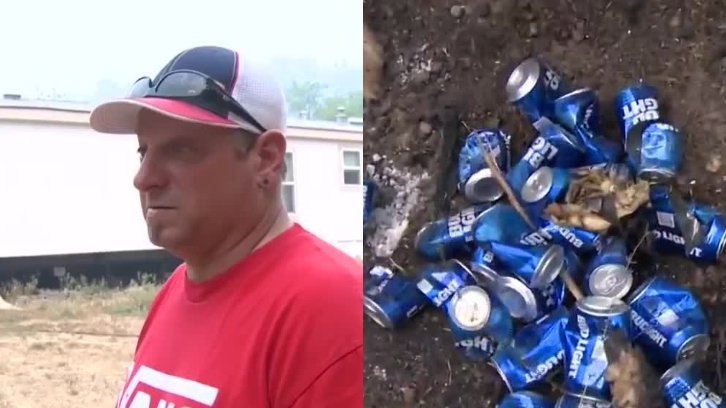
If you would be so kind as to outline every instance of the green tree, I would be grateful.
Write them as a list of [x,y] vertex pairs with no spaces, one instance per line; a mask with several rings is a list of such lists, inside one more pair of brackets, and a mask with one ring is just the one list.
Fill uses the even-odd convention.
[[306,81],[301,83],[294,81],[291,86],[287,89],[286,95],[288,100],[290,111],[293,113],[298,113],[304,111],[308,112],[311,118],[316,116],[322,102],[322,94],[326,86],[317,82]]
[[323,99],[317,115],[314,117],[317,119],[335,121],[338,107],[344,107],[346,116],[361,118],[363,115],[363,95],[362,91],[355,91],[345,95],[336,95]]

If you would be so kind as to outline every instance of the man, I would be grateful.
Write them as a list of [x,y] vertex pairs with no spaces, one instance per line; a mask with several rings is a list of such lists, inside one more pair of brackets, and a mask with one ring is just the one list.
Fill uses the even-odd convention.
[[362,265],[291,221],[282,205],[280,190],[284,169],[286,112],[284,95],[275,79],[236,51],[218,47],[196,47],[183,51],[171,60],[154,79],[143,78],[136,82],[128,98],[99,105],[91,114],[90,125],[99,132],[138,134],[140,166],[134,179],[151,242],[183,259],[152,302],[136,348],[133,364],[117,403],[118,408],[159,407],[310,408],[362,406]]

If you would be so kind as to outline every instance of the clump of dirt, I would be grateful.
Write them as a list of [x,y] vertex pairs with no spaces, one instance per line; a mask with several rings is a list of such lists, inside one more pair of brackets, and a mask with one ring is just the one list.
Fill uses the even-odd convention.
[[[539,2],[528,0],[439,0],[399,1],[365,0],[364,9],[365,23],[375,36],[382,55],[377,93],[365,102],[364,156],[368,164],[376,163],[374,155],[386,157],[386,167],[399,174],[409,173],[421,177],[415,204],[407,210],[406,224],[393,251],[382,253],[366,248],[365,266],[394,262],[412,274],[422,262],[411,245],[417,231],[424,223],[467,205],[455,188],[455,159],[468,128],[499,126],[512,136],[512,157],[517,159],[536,132],[516,108],[505,102],[504,83],[512,68],[528,56],[539,56],[555,66],[572,84],[595,89],[600,99],[602,127],[609,138],[619,138],[612,106],[613,97],[620,88],[642,79],[655,86],[666,105],[666,119],[679,128],[685,139],[685,163],[678,180],[680,187],[692,193],[695,199],[726,211],[722,198],[726,168],[720,165],[726,142],[726,11],[718,0],[617,0],[597,2],[562,0]],[[403,329],[388,332],[366,318],[366,406],[492,407],[505,391],[496,373],[481,365],[465,360],[454,350],[452,340],[440,313],[429,309]],[[706,267],[678,257],[658,256],[652,266],[637,273],[635,285],[654,273],[661,273],[694,290],[710,318],[713,333],[706,371],[716,388],[724,392],[722,353],[726,320],[726,266]],[[377,204],[387,206],[398,192],[386,186]]]

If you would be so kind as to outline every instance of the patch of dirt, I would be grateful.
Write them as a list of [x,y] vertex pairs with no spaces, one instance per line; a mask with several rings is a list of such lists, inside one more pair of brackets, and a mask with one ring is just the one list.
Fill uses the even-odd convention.
[[[413,238],[422,224],[467,204],[451,188],[451,160],[467,133],[463,126],[451,129],[452,112],[470,127],[499,126],[512,136],[512,156],[515,162],[536,133],[523,114],[505,101],[504,84],[510,71],[527,56],[537,55],[550,62],[576,86],[596,89],[600,99],[602,125],[608,137],[619,138],[612,106],[613,95],[621,88],[640,79],[656,86],[666,106],[666,119],[678,127],[686,140],[686,159],[678,183],[693,190],[694,198],[726,212],[722,191],[726,176],[720,155],[726,148],[726,9],[720,1],[646,0],[579,1],[569,0],[536,1],[522,0],[439,0],[401,1],[365,0],[364,18],[381,46],[383,62],[378,99],[366,101],[364,146],[366,163],[380,165],[372,156],[386,156],[385,165],[402,171],[429,176],[419,186],[418,204],[408,213],[407,226],[391,259],[412,274],[424,261],[413,252]],[[384,330],[367,318],[365,322],[366,362],[366,407],[426,406],[431,407],[492,407],[505,390],[497,376],[485,366],[464,360],[455,350],[441,314],[430,309],[399,331]],[[700,266],[678,257],[658,257],[654,268],[637,272],[636,285],[652,273],[663,273],[692,289],[699,297],[711,320],[712,338],[707,375],[722,393],[726,390],[721,356],[726,330],[726,266]],[[388,259],[376,259],[370,248],[366,248],[365,269]]]
[[42,296],[27,296],[17,299],[17,305],[22,307],[22,311],[0,310],[0,407],[59,408],[86,406],[114,406],[133,356],[138,334],[143,323],[143,317],[132,313],[123,315],[112,310],[105,312],[102,304],[122,305],[127,304],[134,306],[123,310],[135,310],[137,289],[122,291],[108,291],[102,294],[72,293],[68,294],[46,293]]

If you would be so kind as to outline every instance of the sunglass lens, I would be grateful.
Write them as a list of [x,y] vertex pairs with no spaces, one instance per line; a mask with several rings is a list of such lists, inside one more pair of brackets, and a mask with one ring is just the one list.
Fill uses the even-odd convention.
[[152,82],[150,78],[146,77],[142,77],[137,80],[132,86],[128,94],[129,97],[143,97],[149,90]]
[[200,95],[204,91],[206,84],[206,79],[202,76],[191,73],[183,72],[177,72],[166,76],[158,86],[156,90],[157,95],[164,97],[191,97]]

